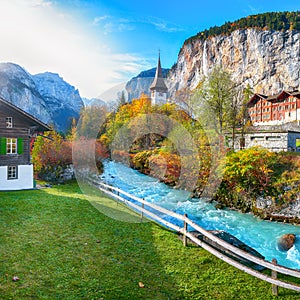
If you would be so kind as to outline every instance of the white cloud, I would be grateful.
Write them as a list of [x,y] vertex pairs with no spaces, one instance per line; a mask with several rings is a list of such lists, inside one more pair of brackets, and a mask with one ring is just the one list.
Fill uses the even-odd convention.
[[104,30],[104,34],[109,34],[115,32],[133,31],[136,27],[134,24],[135,21],[132,21],[128,19],[122,18],[115,18],[112,16],[105,15],[103,16],[99,16],[94,18],[92,24],[95,26],[101,26]]
[[93,25],[98,25],[103,21],[108,19],[109,18],[111,17],[107,15],[102,15],[104,16],[98,16],[93,19]]
[[145,22],[154,26],[157,30],[166,32],[170,33],[175,32],[180,32],[184,30],[184,29],[179,26],[175,24],[168,23],[168,22],[162,19],[155,17],[151,17]]
[[[59,11],[51,1],[33,0],[1,0],[0,9],[0,38],[1,42],[0,53],[0,62],[9,61],[19,64],[32,74],[48,71],[58,73],[68,82],[78,88],[83,97],[94,97],[119,82],[124,81],[149,65],[136,55],[116,54],[111,49],[110,41],[103,35],[95,38],[79,20],[66,13]],[[95,22],[103,21],[109,17],[103,16]],[[119,28],[120,31],[127,28]]]
[[47,7],[51,6],[53,3],[51,1],[35,0],[30,1],[32,2],[32,5],[38,7],[38,6]]
[[160,18],[154,17],[149,18],[145,19],[141,18],[141,19],[116,18],[112,16],[105,15],[101,16],[95,17],[93,21],[93,25],[97,26],[99,25],[103,26],[105,34],[109,34],[114,32],[118,32],[129,31],[135,30],[138,24],[149,24],[155,27],[159,31],[167,32],[170,33],[175,32],[179,32],[184,30],[183,28],[175,24],[170,23]]

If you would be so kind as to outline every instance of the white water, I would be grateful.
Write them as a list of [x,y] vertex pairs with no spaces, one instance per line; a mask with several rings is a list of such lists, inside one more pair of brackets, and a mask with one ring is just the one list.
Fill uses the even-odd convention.
[[[216,210],[213,204],[201,199],[189,198],[189,193],[185,191],[173,189],[151,177],[144,175],[121,164],[109,161],[104,164],[105,170],[102,176],[103,180],[112,185],[120,188],[136,196],[140,197],[181,214],[187,213],[189,217],[202,227],[208,230],[214,229],[219,230],[224,230],[236,237],[265,256],[265,259],[270,261],[275,257],[279,264],[292,268],[300,269],[300,226],[260,220],[252,215],[228,210]],[[286,233],[293,233],[297,235],[296,243],[289,251],[285,252],[279,251],[277,247],[277,241],[279,237]]]

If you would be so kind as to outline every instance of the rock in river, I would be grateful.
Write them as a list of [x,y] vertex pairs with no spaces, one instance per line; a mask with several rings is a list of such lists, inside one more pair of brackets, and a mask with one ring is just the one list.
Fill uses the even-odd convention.
[[282,235],[278,241],[278,249],[282,251],[287,251],[294,245],[296,238],[295,234],[284,234],[283,237]]

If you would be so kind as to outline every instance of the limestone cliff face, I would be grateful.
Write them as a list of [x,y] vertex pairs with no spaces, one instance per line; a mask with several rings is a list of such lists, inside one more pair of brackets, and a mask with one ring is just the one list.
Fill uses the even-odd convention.
[[179,54],[177,64],[170,72],[168,78],[167,83],[171,97],[174,96],[175,92],[185,87],[192,89],[196,87],[200,80],[204,78],[215,65],[221,65],[231,73],[235,81],[245,86],[248,84],[253,88],[254,92],[266,94],[275,94],[283,89],[292,90],[300,88],[300,35],[299,31],[287,31],[283,32],[273,31],[251,29],[237,30],[228,36],[222,35],[203,40],[198,38],[186,40]]

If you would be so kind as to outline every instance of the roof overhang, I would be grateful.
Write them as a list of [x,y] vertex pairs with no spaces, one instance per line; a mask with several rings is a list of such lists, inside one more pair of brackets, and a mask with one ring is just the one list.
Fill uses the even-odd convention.
[[51,129],[49,126],[36,118],[23,110],[22,109],[7,101],[2,98],[0,98],[0,103],[6,106],[8,109],[13,111],[28,122],[30,128],[34,128],[36,132],[37,131],[43,132],[44,131],[50,131]]

